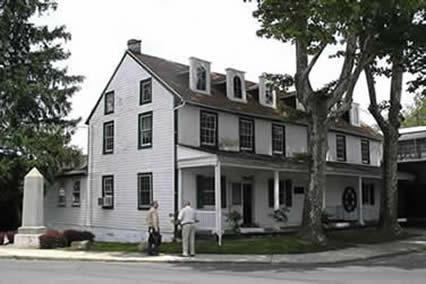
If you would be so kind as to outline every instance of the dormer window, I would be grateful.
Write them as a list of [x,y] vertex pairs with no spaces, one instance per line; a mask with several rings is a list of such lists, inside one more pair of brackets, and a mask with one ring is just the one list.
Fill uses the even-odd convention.
[[206,69],[202,66],[199,66],[198,65],[196,74],[197,82],[196,84],[197,90],[203,91],[206,91],[206,83],[207,73]]
[[271,86],[265,86],[265,103],[269,105],[272,105],[274,101],[273,94],[273,90]]
[[192,57],[188,60],[190,61],[189,80],[189,86],[192,91],[205,94],[210,95],[211,84],[210,71],[210,62],[205,61],[197,58]]
[[244,72],[231,68],[227,68],[226,71],[226,84],[227,98],[234,101],[241,102],[246,102],[246,92],[244,76]]
[[240,78],[238,77],[240,76],[235,76],[233,82],[234,86],[234,97],[240,99],[244,98],[243,97],[242,90],[242,83]]
[[259,79],[259,102],[261,105],[273,108],[276,108],[277,102],[276,93],[272,86],[268,84],[267,80],[264,76],[260,76]]

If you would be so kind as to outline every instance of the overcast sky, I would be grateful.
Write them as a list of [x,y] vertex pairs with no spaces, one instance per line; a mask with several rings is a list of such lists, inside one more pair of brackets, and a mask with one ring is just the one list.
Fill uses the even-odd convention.
[[[87,130],[84,123],[125,50],[128,38],[142,39],[142,52],[152,55],[187,64],[189,56],[195,56],[212,62],[212,71],[224,72],[225,68],[230,67],[245,71],[247,79],[257,81],[258,76],[263,72],[284,73],[295,74],[295,55],[293,46],[276,41],[256,37],[258,23],[252,16],[252,11],[256,8],[255,4],[243,3],[243,0],[127,0],[113,1],[89,0],[58,0],[58,10],[39,20],[50,25],[66,25],[68,30],[72,35],[72,39],[66,46],[72,54],[68,62],[70,73],[86,76],[80,91],[74,96],[72,117],[83,117],[82,121],[72,143],[81,147],[86,153],[87,143]],[[339,62],[331,60],[324,55],[312,75],[314,85],[318,86],[337,78],[340,69]],[[367,112],[368,100],[363,76],[357,86],[354,101],[360,103],[363,110],[361,114],[362,120],[370,124],[374,122]],[[390,84],[383,80],[379,82],[378,91],[383,98],[387,96]],[[404,104],[411,103],[411,97],[406,94],[403,99]]]

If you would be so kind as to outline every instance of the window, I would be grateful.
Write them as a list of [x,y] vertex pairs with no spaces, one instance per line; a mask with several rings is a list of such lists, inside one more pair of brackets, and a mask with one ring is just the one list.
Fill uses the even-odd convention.
[[273,154],[281,155],[285,156],[285,127],[282,125],[273,124],[272,127],[272,150]]
[[375,205],[375,191],[374,184],[370,183],[363,183],[362,186],[362,203],[365,205]]
[[74,182],[72,194],[72,206],[75,207],[80,207],[81,198],[81,184],[80,180]]
[[233,80],[234,96],[235,98],[242,99],[243,96],[242,91],[242,82],[239,76],[235,76]]
[[139,126],[138,141],[138,145],[139,149],[152,147],[153,127],[152,112],[146,112],[148,113],[143,113],[139,115]]
[[105,154],[109,154],[113,153],[114,149],[114,121],[112,121],[104,123],[103,132],[103,153]]
[[151,103],[152,99],[152,82],[151,78],[150,78],[140,82],[140,105],[144,104]]
[[207,112],[205,111],[201,111],[200,116],[200,142],[201,146],[216,147],[217,145],[218,122],[217,115],[216,113]]
[[362,139],[361,142],[361,149],[362,163],[365,164],[370,164],[370,149],[369,140],[365,139]]
[[207,89],[206,84],[207,86],[207,73],[206,69],[202,66],[198,66],[196,70],[196,86],[197,90],[204,91],[208,90]]
[[254,137],[254,120],[240,118],[239,123],[239,132],[240,146],[240,150],[243,151],[253,152],[254,150],[254,142],[255,144]]
[[336,151],[337,161],[346,161],[346,137],[343,135],[336,135]]
[[138,175],[138,208],[139,210],[144,209],[149,209],[151,203],[153,199],[153,188],[152,177],[152,173],[141,173],[139,174]]
[[241,205],[242,203],[241,185],[240,183],[232,183],[232,205]]
[[61,184],[58,190],[58,207],[65,207],[66,205],[66,194],[64,184]]
[[[203,208],[206,206],[215,206],[215,177],[209,177],[198,175],[196,180],[197,184],[196,183],[197,189],[197,208]],[[227,200],[226,179],[222,175],[221,180],[221,208],[227,208]]]
[[[284,205],[287,207],[292,207],[292,199],[293,197],[292,190],[293,192],[292,181],[289,179],[285,180],[280,180],[279,183],[279,206]],[[268,204],[270,208],[274,208],[274,179],[269,179],[268,182]]]
[[114,205],[114,177],[111,175],[107,176],[103,176],[102,179],[102,199],[103,197],[102,207],[105,209],[113,209]]
[[266,87],[265,85],[265,103],[268,104],[272,105],[273,103],[273,91],[272,87],[267,85]]
[[114,92],[109,92],[105,94],[104,101],[104,111],[105,115],[109,114],[114,113]]

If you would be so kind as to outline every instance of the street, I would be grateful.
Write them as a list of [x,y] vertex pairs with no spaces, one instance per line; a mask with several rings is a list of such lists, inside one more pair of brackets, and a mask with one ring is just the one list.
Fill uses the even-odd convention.
[[243,283],[247,284],[254,283],[425,283],[426,275],[426,252],[385,258],[328,266],[273,265],[247,264],[158,264],[106,263],[84,262],[64,262],[48,261],[14,260],[0,259],[0,283],[87,283],[100,283],[104,284],[111,283],[201,283],[205,284],[214,283]]

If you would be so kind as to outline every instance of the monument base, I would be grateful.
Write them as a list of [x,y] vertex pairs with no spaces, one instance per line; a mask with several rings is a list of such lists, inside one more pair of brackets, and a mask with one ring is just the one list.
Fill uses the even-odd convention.
[[14,240],[14,244],[16,247],[23,248],[40,248],[40,245],[39,236],[45,233],[47,228],[43,227],[22,227],[18,229],[18,234],[16,234]]

